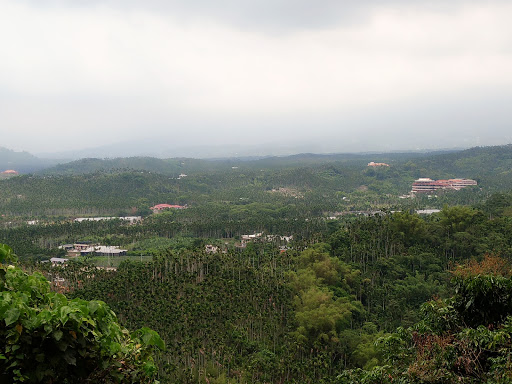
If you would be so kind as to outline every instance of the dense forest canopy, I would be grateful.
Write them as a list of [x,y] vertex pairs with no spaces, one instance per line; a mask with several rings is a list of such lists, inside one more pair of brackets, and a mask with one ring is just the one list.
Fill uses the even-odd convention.
[[[204,161],[185,159],[162,160],[147,158],[100,160],[89,159],[62,165],[39,174],[29,174],[0,180],[0,242],[10,245],[21,261],[16,277],[32,281],[43,290],[36,304],[45,307],[57,301],[67,306],[100,300],[115,312],[121,329],[154,329],[166,343],[166,350],[154,351],[155,375],[163,383],[371,383],[392,382],[415,383],[504,383],[510,379],[509,336],[510,260],[512,256],[512,180],[511,176],[512,146],[503,146],[437,154],[346,155],[304,155],[286,158]],[[419,177],[443,178],[464,177],[478,180],[478,186],[409,196],[412,182]],[[80,243],[124,248],[126,256],[88,254],[70,258],[63,264],[48,261],[51,257],[69,258],[62,245]],[[4,335],[15,336],[17,323],[4,311]],[[153,212],[150,207],[163,203],[185,207]],[[368,167],[369,160],[389,163],[390,167]],[[110,219],[75,222],[76,217],[105,217]],[[132,223],[121,218],[131,215],[142,217]],[[416,213],[424,209],[434,209],[426,214]]]
[[[333,212],[351,210],[368,210],[374,208],[440,208],[445,204],[473,204],[487,197],[493,192],[508,191],[511,187],[510,168],[512,164],[512,146],[477,148],[454,153],[431,155],[352,155],[303,156],[245,161],[228,160],[212,161],[185,159],[166,160],[147,158],[136,158],[107,160],[87,159],[63,165],[41,174],[25,175],[1,181],[3,193],[0,199],[0,209],[5,217],[39,217],[63,218],[75,216],[123,215],[147,212],[148,207],[164,202],[202,207],[213,204],[243,205],[268,203],[280,207],[299,206],[312,212]],[[413,181],[420,177],[442,178],[465,177],[477,180],[479,194],[463,191],[441,194],[434,199],[427,199],[424,195],[412,201],[398,198],[410,192]],[[389,162],[391,167],[367,167],[367,161],[375,159]]]

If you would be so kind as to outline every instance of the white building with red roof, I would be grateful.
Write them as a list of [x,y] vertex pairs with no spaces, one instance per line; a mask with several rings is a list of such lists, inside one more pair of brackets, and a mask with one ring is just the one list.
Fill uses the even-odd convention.
[[430,192],[434,192],[440,189],[446,189],[459,190],[466,187],[471,186],[477,185],[477,181],[470,179],[459,179],[437,180],[433,180],[429,178],[418,178],[412,185],[412,193]]

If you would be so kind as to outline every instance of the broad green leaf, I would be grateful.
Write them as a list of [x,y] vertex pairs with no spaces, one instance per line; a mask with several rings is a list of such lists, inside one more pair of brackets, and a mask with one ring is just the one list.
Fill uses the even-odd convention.
[[19,309],[17,308],[10,308],[5,314],[5,320],[6,326],[8,326],[18,320],[21,313]]

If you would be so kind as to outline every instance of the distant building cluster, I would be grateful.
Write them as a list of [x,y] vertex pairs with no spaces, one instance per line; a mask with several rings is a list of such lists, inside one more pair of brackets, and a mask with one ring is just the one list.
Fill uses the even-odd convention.
[[[206,246],[205,244],[205,252],[211,254],[215,254],[219,251],[219,247],[211,244],[207,244]],[[223,253],[225,253],[224,250]]]
[[371,167],[380,167],[382,166],[389,167],[389,164],[385,163],[378,163],[371,161],[373,162],[368,163],[368,166]]
[[417,210],[416,213],[420,215],[429,215],[442,212],[438,209],[424,209],[422,210]]
[[154,213],[157,213],[167,209],[184,209],[188,207],[186,206],[166,204],[158,204],[150,208]]
[[112,220],[119,219],[117,220],[127,221],[131,223],[129,224],[134,224],[134,223],[142,220],[142,216],[126,216],[124,217],[87,217],[77,218],[73,221],[79,222],[88,221],[95,221]]
[[429,178],[418,178],[412,185],[412,193],[434,192],[440,189],[444,189],[459,190],[468,186],[472,186],[477,185],[477,181],[470,179],[459,179],[437,180],[433,180]]
[[122,256],[126,255],[127,250],[121,249],[117,246],[106,246],[98,244],[93,244],[89,242],[83,242],[79,243],[71,244],[66,244],[59,246],[59,249],[64,249],[67,253],[68,257],[87,256],[87,255],[100,256]]
[[245,235],[241,235],[241,241],[235,244],[235,248],[242,249],[246,248],[247,244],[253,241],[257,240],[271,242],[281,246],[279,248],[280,252],[284,252],[290,249],[286,244],[287,244],[293,240],[293,235],[288,236],[274,235],[269,235],[263,236],[263,233],[259,232],[261,233],[257,233]]

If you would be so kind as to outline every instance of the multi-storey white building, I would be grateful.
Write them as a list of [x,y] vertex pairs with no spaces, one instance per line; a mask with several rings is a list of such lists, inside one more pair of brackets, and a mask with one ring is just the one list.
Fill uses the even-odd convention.
[[472,186],[477,185],[477,181],[470,179],[459,179],[437,180],[433,180],[429,178],[418,178],[412,185],[412,193],[430,192],[434,192],[439,189],[448,189],[459,190],[468,186]]

